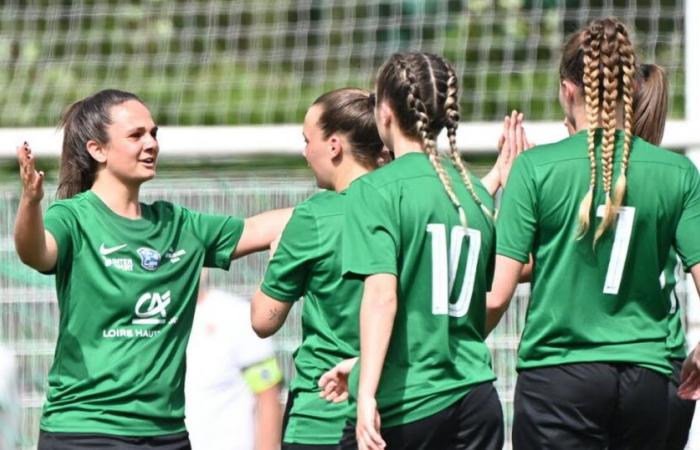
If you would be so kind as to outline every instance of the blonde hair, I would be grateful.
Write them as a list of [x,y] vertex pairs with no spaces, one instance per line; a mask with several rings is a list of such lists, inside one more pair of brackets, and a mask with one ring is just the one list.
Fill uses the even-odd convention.
[[[614,221],[617,211],[623,202],[626,190],[626,177],[631,149],[634,113],[634,91],[636,72],[636,56],[626,28],[621,22],[613,18],[594,21],[587,27],[570,38],[564,48],[560,70],[560,77],[583,87],[586,113],[589,124],[588,135],[588,151],[591,175],[589,188],[579,207],[579,227],[577,238],[582,238],[590,227],[590,213],[595,193],[597,178],[597,163],[595,155],[595,129],[598,123],[602,122],[603,133],[601,147],[602,188],[605,195],[605,201],[603,219],[595,231],[594,245]],[[620,98],[624,109],[624,140],[620,172],[613,190],[613,172],[617,121],[616,112]]]
[[440,160],[436,139],[442,128],[446,128],[450,142],[450,156],[467,190],[472,198],[487,216],[491,215],[476,193],[466,168],[459,155],[456,145],[456,131],[459,118],[459,112],[457,79],[453,67],[441,57],[429,53],[413,52],[409,53],[396,53],[389,58],[380,69],[377,78],[377,103],[384,99],[388,101],[397,118],[400,128],[407,136],[420,139],[423,151],[427,154],[451,202],[458,211],[462,225],[467,227],[467,216],[455,192],[451,181]]

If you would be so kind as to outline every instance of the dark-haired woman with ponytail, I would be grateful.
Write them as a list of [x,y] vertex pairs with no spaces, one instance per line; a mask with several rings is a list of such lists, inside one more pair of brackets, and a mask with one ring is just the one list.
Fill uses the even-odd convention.
[[[667,341],[673,372],[667,393],[669,403],[667,436],[664,450],[683,450],[687,442],[695,409],[695,401],[678,398],[678,391],[681,375],[681,367],[688,353],[687,344],[681,318],[681,310],[675,289],[679,274],[678,255],[672,249],[660,279],[662,290],[662,299],[669,302],[669,333]],[[668,83],[663,68],[654,64],[640,64],[637,76],[637,87],[634,98],[634,134],[655,145],[660,145],[664,132],[668,103]]]
[[303,135],[306,143],[304,155],[316,178],[317,184],[323,190],[295,207],[291,218],[268,265],[263,282],[253,297],[251,306],[253,327],[261,337],[267,337],[279,330],[295,302],[303,296],[302,325],[302,342],[294,354],[296,376],[291,382],[285,417],[282,450],[336,450],[349,410],[345,395],[328,394],[328,401],[321,397],[320,377],[341,362],[358,356],[358,318],[362,287],[361,281],[341,277],[342,254],[340,248],[344,227],[343,220],[347,199],[346,190],[349,185],[389,160],[375,126],[372,97],[363,89],[343,88],[323,94],[310,107],[304,120]]
[[[345,430],[340,448],[347,449],[409,448],[414,449],[500,449],[503,444],[503,419],[500,403],[492,382],[495,378],[485,342],[485,296],[489,286],[494,245],[493,202],[487,190],[465,167],[456,149],[456,129],[459,121],[458,78],[453,66],[439,56],[425,53],[397,53],[387,60],[377,74],[375,116],[381,140],[396,157],[394,162],[355,181],[348,190],[343,239],[343,276],[364,283],[360,315],[360,358],[350,375],[350,397],[356,411]],[[437,150],[437,136],[443,128],[448,133],[452,163],[444,163]]]
[[535,148],[516,160],[505,190],[497,226],[496,269],[488,304],[488,330],[493,329],[507,307],[523,267],[532,253],[534,261],[531,298],[519,350],[513,433],[514,449],[568,448],[657,449],[665,447],[668,405],[667,386],[672,367],[668,359],[668,301],[662,295],[659,279],[672,247],[677,251],[686,269],[692,272],[697,288],[700,284],[700,181],[697,168],[686,158],[660,148],[634,136],[635,122],[636,56],[625,26],[615,19],[596,20],[570,38],[564,46],[560,70],[560,101],[575,134],[561,142]]
[[59,311],[59,334],[40,426],[39,450],[87,449],[190,449],[184,422],[184,393],[185,351],[193,318],[201,267],[228,268],[232,259],[268,248],[273,239],[280,233],[291,212],[282,209],[246,219],[201,214],[164,201],[149,204],[139,203],[140,186],[155,176],[158,154],[157,128],[146,105],[132,93],[105,89],[72,105],[62,117],[64,136],[57,198],[42,217],[43,173],[36,170],[34,156],[26,143],[17,149],[23,187],[14,231],[17,253],[24,263],[41,272],[55,274]]

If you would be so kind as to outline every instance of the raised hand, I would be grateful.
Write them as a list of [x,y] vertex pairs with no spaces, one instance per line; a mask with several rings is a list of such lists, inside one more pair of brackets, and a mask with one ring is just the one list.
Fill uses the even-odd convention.
[[27,142],[24,142],[22,145],[18,146],[16,151],[20,169],[20,176],[22,180],[23,188],[22,197],[31,202],[36,203],[40,202],[44,195],[43,187],[44,171],[37,171],[35,165],[35,158]]
[[500,186],[505,187],[511,169],[514,162],[518,155],[534,146],[528,139],[523,125],[524,117],[523,113],[513,110],[510,116],[504,117],[504,126],[503,131],[498,143],[499,155],[496,164],[499,176]]

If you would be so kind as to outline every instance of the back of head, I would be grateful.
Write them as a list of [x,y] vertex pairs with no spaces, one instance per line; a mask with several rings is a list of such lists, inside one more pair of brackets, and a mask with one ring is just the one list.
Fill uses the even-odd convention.
[[320,105],[323,111],[319,117],[318,124],[326,140],[331,134],[339,133],[345,136],[351,146],[350,151],[354,160],[367,169],[376,169],[383,147],[383,143],[378,133],[374,117],[374,107],[370,92],[356,88],[341,88],[326,93],[317,98],[312,105]]
[[141,101],[136,95],[128,92],[111,89],[107,89],[74,103],[65,111],[59,124],[64,133],[57,195],[59,199],[69,198],[90,188],[94,182],[97,169],[97,163],[87,151],[87,143],[92,140],[104,144],[109,142],[107,129],[111,122],[110,111],[112,107],[131,100]]
[[[588,126],[588,152],[590,161],[591,173],[589,190],[581,203],[579,214],[579,238],[586,234],[590,225],[590,217],[595,189],[597,165],[595,154],[595,129],[600,121],[603,129],[602,154],[603,190],[605,194],[605,212],[601,223],[595,232],[594,243],[610,227],[623,200],[626,188],[626,176],[633,132],[634,104],[633,106],[636,70],[636,55],[627,30],[624,24],[613,17],[594,21],[571,37],[563,47],[562,56],[559,72],[561,80],[568,80],[583,89]],[[615,147],[616,114],[620,101],[624,110],[624,143],[621,169],[613,196],[612,191],[613,166]]]
[[660,145],[664,132],[668,106],[668,84],[664,70],[656,64],[641,64],[637,76],[637,87],[634,98],[634,134],[655,145]]
[[376,81],[377,104],[385,102],[390,106],[397,120],[401,132],[406,136],[420,141],[424,152],[428,155],[451,201],[459,212],[461,222],[466,226],[466,215],[454,191],[452,184],[443,167],[438,156],[437,137],[443,128],[446,128],[450,144],[450,156],[473,200],[487,215],[491,215],[475,192],[467,170],[458,152],[456,140],[456,131],[460,120],[458,79],[454,67],[442,57],[432,54],[419,52],[395,53],[380,67]]

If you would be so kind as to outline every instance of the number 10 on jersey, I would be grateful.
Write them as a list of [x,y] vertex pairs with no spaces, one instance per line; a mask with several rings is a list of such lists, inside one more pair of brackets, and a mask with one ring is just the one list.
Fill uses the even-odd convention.
[[[481,234],[479,230],[467,228],[460,226],[454,226],[451,231],[450,247],[448,256],[446,225],[442,224],[427,224],[427,232],[431,235],[432,241],[432,314],[437,315],[448,315],[454,317],[460,317],[465,316],[469,308],[473,290],[481,244]],[[464,276],[458,299],[455,303],[450,303],[449,298],[454,288],[454,284],[457,277],[463,241],[468,237],[468,252],[466,264],[461,271]]]

